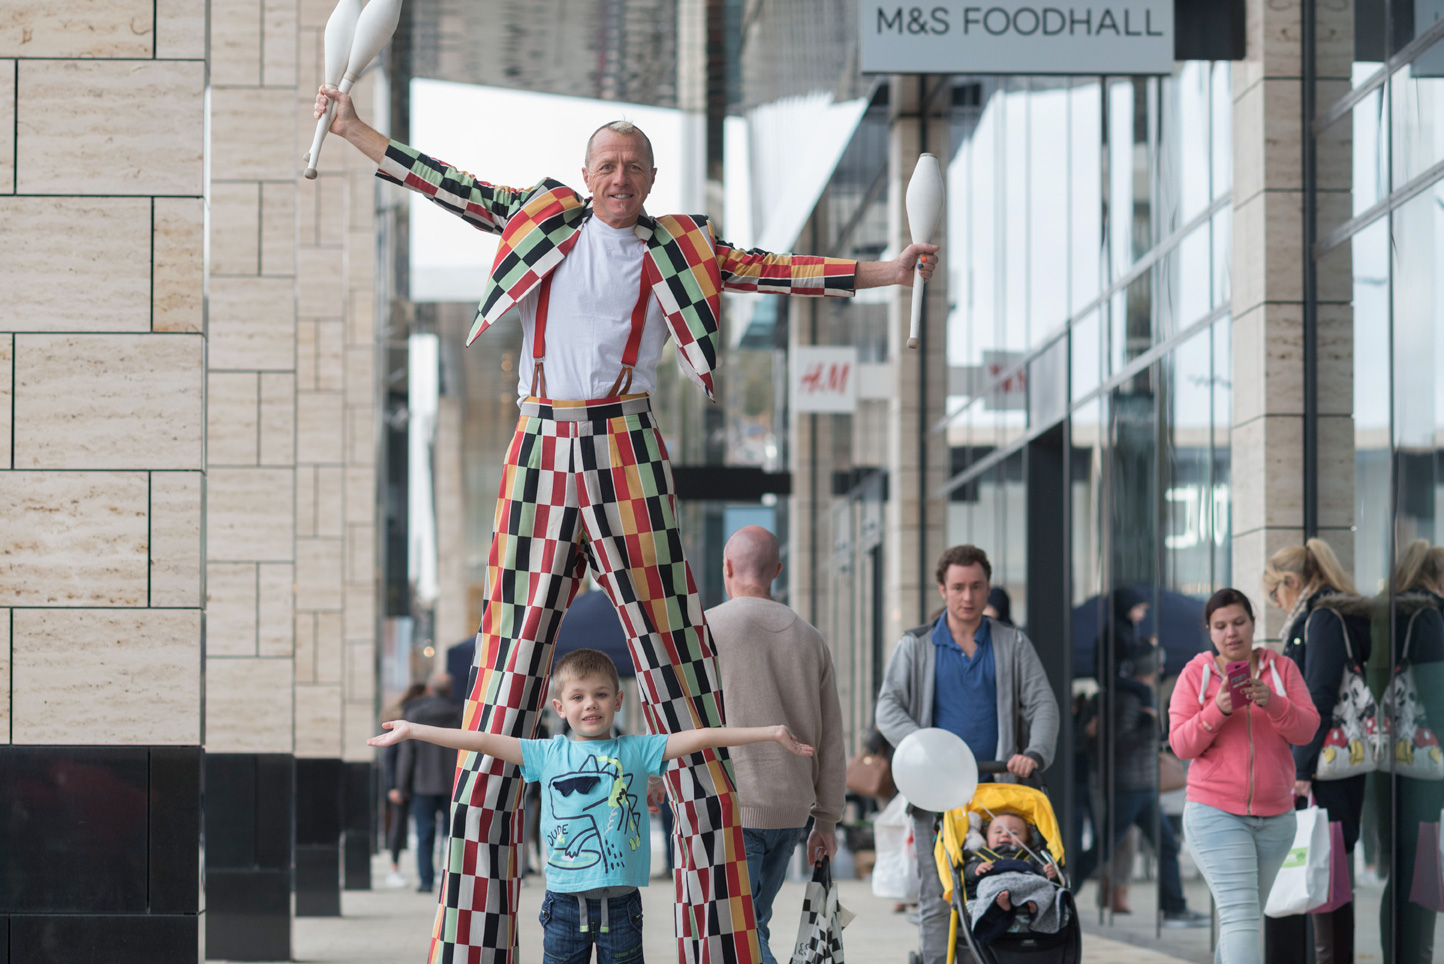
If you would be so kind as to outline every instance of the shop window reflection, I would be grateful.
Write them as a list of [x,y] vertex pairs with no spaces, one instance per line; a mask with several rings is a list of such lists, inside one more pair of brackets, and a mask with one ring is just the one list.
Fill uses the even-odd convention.
[[1102,171],[1103,152],[1101,83],[1095,80],[1080,81],[1069,93],[1069,202],[1071,242],[1069,246],[1071,299],[1069,309],[1076,312],[1097,297],[1103,281],[1104,221]]
[[1428,170],[1444,158],[1444,128],[1437,122],[1444,111],[1444,44],[1424,54],[1422,60],[1403,67],[1394,73],[1389,82],[1392,126],[1392,187],[1397,190]]

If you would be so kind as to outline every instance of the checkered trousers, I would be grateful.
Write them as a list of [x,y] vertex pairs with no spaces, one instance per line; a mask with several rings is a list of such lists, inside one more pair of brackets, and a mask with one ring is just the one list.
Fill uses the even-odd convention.
[[[508,455],[498,498],[485,601],[463,725],[474,730],[531,738],[546,700],[555,635],[589,557],[627,632],[649,730],[660,733],[724,724],[723,705],[712,645],[689,566],[684,560],[668,459],[646,395],[587,402],[526,400]],[[516,959],[515,914],[521,886],[516,876],[523,781],[516,766],[477,753],[461,753],[455,782],[443,893],[433,933],[430,964],[512,964]],[[708,750],[670,762],[664,777],[677,822],[674,844],[678,959],[685,964],[750,964],[760,960],[737,798],[725,749]]]

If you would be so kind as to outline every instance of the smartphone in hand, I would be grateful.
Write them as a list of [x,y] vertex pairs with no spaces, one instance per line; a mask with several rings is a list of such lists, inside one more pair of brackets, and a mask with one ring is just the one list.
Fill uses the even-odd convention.
[[1244,690],[1250,678],[1250,661],[1241,661],[1229,662],[1225,668],[1226,685],[1228,686],[1232,703],[1235,708],[1240,707],[1249,701]]

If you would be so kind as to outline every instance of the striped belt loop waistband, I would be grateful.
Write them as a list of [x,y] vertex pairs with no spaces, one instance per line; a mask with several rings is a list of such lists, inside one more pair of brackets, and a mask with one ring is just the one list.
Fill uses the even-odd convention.
[[650,396],[644,393],[596,400],[576,401],[528,397],[519,404],[522,416],[567,422],[594,421],[605,421],[613,418],[650,412]]

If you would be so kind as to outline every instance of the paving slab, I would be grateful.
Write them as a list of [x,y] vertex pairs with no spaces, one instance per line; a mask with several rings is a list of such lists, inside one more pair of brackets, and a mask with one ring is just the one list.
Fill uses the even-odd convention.
[[[344,892],[340,918],[299,918],[293,925],[293,960],[318,964],[424,964],[437,902],[432,894],[414,892],[415,878],[409,858],[402,862],[409,883],[405,889],[388,889],[383,884],[388,866],[379,858],[373,868],[374,890]],[[840,880],[840,902],[858,915],[844,933],[847,959],[858,964],[907,964],[909,950],[916,947],[916,925],[892,910],[893,902],[873,897],[868,881]],[[657,879],[644,892],[644,927],[646,958],[658,964],[675,960],[670,883]],[[1180,957],[1093,933],[1084,933],[1083,961],[1087,964],[1173,964],[1197,960],[1197,956]],[[541,929],[537,919],[544,890],[540,877],[529,877],[522,893],[519,936],[521,961],[541,961]],[[784,963],[795,935],[805,883],[788,881],[778,896],[772,947]]]

